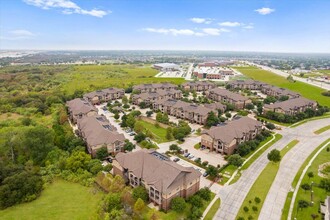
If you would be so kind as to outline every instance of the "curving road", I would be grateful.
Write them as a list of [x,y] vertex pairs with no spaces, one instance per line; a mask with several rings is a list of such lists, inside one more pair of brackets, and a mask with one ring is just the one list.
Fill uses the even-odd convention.
[[245,198],[253,184],[267,164],[268,162],[267,155],[271,150],[276,148],[280,150],[293,140],[297,138],[300,142],[291,149],[282,159],[279,171],[267,197],[258,219],[280,219],[281,215],[281,210],[284,206],[286,195],[291,190],[291,182],[302,164],[312,151],[328,138],[330,133],[329,131],[325,132],[321,135],[315,135],[313,132],[318,129],[330,124],[330,119],[328,118],[308,122],[295,128],[286,128],[279,132],[284,137],[268,149],[247,169],[243,173],[239,180],[234,185],[225,186],[220,189],[219,195],[221,199],[221,206],[213,219],[230,220],[234,220]]

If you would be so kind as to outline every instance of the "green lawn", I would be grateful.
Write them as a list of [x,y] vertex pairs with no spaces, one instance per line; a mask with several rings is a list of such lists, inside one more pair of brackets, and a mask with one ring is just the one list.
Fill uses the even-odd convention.
[[274,120],[268,119],[264,117],[260,116],[255,117],[258,119],[262,119],[268,122],[272,123],[276,125],[279,125],[287,127],[288,126],[292,124],[280,122]]
[[157,70],[153,69],[149,66],[127,65],[84,65],[80,66],[76,65],[69,70],[65,72],[61,73],[63,82],[62,89],[68,94],[73,94],[75,90],[91,91],[95,91],[97,89],[111,87],[126,87],[130,84],[154,83],[165,82],[169,82],[177,84],[182,84],[185,80],[182,78],[157,78],[153,77],[159,72]]
[[76,183],[72,183],[61,180],[57,180],[46,188],[38,199],[29,203],[22,204],[0,211],[0,219],[5,220],[23,219],[28,220],[60,219],[62,220],[69,219],[67,220],[78,219],[84,220],[87,219],[96,219],[96,213],[97,207],[102,195],[101,193],[92,194],[92,188],[85,187]]
[[[297,219],[303,219],[307,216],[311,216],[311,214],[319,214],[318,211],[320,202],[325,200],[326,196],[330,194],[329,192],[327,192],[323,189],[322,189],[315,186],[313,187],[314,197],[314,206],[311,206],[302,210],[297,211],[297,202],[300,200],[305,200],[309,202],[311,202],[311,192],[307,190],[306,194],[305,191],[299,187],[293,211],[293,217],[297,217]],[[324,149],[316,158],[312,164],[307,171],[305,176],[303,177],[302,184],[307,183],[311,183],[312,181],[318,184],[322,178],[317,175],[318,171],[318,166],[326,162],[330,162],[330,152],[327,151],[327,149]],[[310,179],[306,174],[310,172],[314,172],[314,177]]]
[[[330,141],[330,139],[328,139],[325,141],[316,148],[309,156],[304,162],[297,173],[291,185],[292,185],[292,188],[296,188],[298,182],[300,177],[301,176],[303,171],[308,164],[311,159],[321,147],[323,147],[326,143]],[[287,220],[289,210],[291,201],[292,200],[293,192],[289,192],[286,199],[285,205],[283,209],[282,216],[281,220]],[[307,171],[306,173],[310,172],[311,171]],[[321,152],[320,156],[322,154]],[[317,160],[317,157],[316,160],[314,162]]]
[[161,143],[171,141],[166,139],[166,129],[161,127],[156,127],[154,124],[141,120],[138,121],[143,125],[144,128],[149,130],[154,136],[152,139],[158,143]]
[[204,219],[205,220],[212,220],[213,218],[220,206],[221,201],[219,197],[214,203],[206,215]]
[[286,88],[299,93],[306,98],[318,101],[319,104],[330,107],[330,98],[322,95],[321,93],[326,90],[301,82],[297,81],[298,82],[291,82],[287,80],[287,79],[276,74],[265,70],[260,69],[256,67],[248,66],[250,67],[234,67],[234,68],[250,78],[257,80],[277,86],[284,88]]
[[307,119],[305,119],[290,126],[288,127],[296,127],[301,125],[309,121],[317,120],[320,119],[329,118],[330,116],[330,112],[325,113],[324,115],[311,118]]
[[[237,217],[243,217],[247,220],[250,215],[254,219],[258,219],[259,214],[267,195],[270,188],[275,178],[279,168],[280,163],[277,163],[269,162],[257,179],[254,183],[242,204],[242,205],[238,213]],[[286,147],[281,150],[281,153],[282,159],[288,151],[295,146],[298,142],[297,140],[292,140]],[[262,200],[259,204],[254,201],[254,197],[258,197]],[[257,211],[253,211],[252,209],[253,205],[257,207]],[[244,212],[244,207],[248,207],[248,212]]]
[[330,129],[330,125],[326,126],[315,131],[314,133],[316,134],[320,134]]

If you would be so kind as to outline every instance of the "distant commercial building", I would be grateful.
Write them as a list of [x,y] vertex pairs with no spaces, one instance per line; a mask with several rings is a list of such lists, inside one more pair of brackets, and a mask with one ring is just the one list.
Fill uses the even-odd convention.
[[172,63],[157,63],[159,64],[154,64],[153,67],[154,68],[160,71],[176,71],[180,70],[180,66],[176,64]]
[[263,110],[265,113],[269,111],[286,114],[287,115],[295,115],[298,113],[303,112],[307,109],[309,108],[315,110],[317,107],[317,102],[301,97],[297,97],[299,98],[294,98],[286,100],[287,101],[277,102],[273,104],[268,104],[264,105]]
[[223,126],[216,127],[212,127],[208,130],[203,130],[201,138],[201,146],[205,147],[215,152],[227,155],[231,155],[235,150],[239,144],[247,141],[255,139],[256,135],[260,133],[262,129],[262,123],[256,120],[252,119],[248,117],[241,117],[243,118],[236,119]]
[[200,179],[201,173],[192,167],[183,167],[172,161],[166,156],[157,152],[157,151],[143,149],[138,151],[126,153],[118,153],[116,156],[116,160],[113,161],[113,171],[115,175],[120,175],[128,183],[133,187],[142,186],[146,188],[149,196],[149,200],[160,207],[161,209],[168,210],[172,199],[178,197],[188,198],[199,190],[200,186]]
[[241,109],[243,109],[248,103],[252,103],[252,101],[246,97],[241,95],[237,93],[232,92],[225,89],[218,88],[214,88],[206,92],[206,96],[212,100],[219,102],[223,102],[233,104],[236,108]]

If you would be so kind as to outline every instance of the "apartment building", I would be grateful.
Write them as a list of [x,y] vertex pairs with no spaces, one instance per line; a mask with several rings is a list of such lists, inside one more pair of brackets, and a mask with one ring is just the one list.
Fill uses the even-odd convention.
[[163,99],[171,98],[172,99],[181,99],[182,97],[182,92],[181,90],[169,89],[167,90],[159,90],[152,92],[145,92],[138,94],[133,94],[132,97],[132,103],[136,105],[138,105],[142,102],[146,103],[147,106],[151,106],[152,104],[158,100]]
[[214,83],[206,81],[197,81],[195,82],[187,82],[182,84],[182,88],[185,90],[190,91],[203,92],[214,88],[217,86]]
[[212,100],[219,102],[223,102],[233,104],[236,108],[241,109],[243,109],[248,103],[252,103],[252,101],[246,97],[243,96],[239,94],[229,91],[225,89],[218,88],[214,88],[206,92],[206,96]]
[[294,92],[284,88],[280,88],[275,86],[270,85],[266,85],[262,87],[261,92],[269,96],[273,96],[277,98],[279,98],[283,96],[287,96],[290,98],[288,99],[296,98],[300,97],[300,94]]
[[263,86],[264,86],[268,85],[259,81],[253,80],[247,79],[249,80],[236,80],[229,82],[228,83],[231,89],[240,89],[257,90],[261,90]]
[[72,122],[72,123],[76,124],[78,119],[80,119],[84,117],[85,116],[90,116],[97,115],[98,111],[96,107],[94,107],[91,103],[84,99],[80,98],[77,98],[66,102],[66,107],[67,105],[69,117]]
[[97,150],[103,147],[107,148],[109,154],[116,154],[122,151],[125,143],[125,138],[123,134],[118,133],[116,128],[107,120],[105,116],[95,115],[91,116],[88,116],[78,119],[77,126],[78,127],[77,134],[86,142],[88,152],[95,158]]
[[161,111],[162,113],[166,113],[177,118],[186,120],[192,123],[195,123],[203,125],[205,124],[208,116],[211,111],[213,111],[215,115],[218,115],[218,109],[224,112],[225,106],[220,103],[216,104],[217,103],[205,105],[200,105],[192,103],[185,102],[180,100],[168,99],[161,99],[154,102],[152,106],[153,110],[157,111]]
[[99,90],[89,93],[85,94],[83,97],[90,102],[95,105],[95,104],[99,104],[112,100],[120,99],[125,95],[125,91],[124,89],[114,88],[106,88],[108,89]]
[[286,114],[287,115],[295,115],[298,113],[303,112],[307,109],[309,108],[315,110],[317,107],[317,102],[301,97],[297,97],[299,98],[293,98],[285,101],[273,103],[274,104],[268,104],[264,105],[263,109],[264,113],[268,112],[269,111]]
[[262,129],[262,123],[256,120],[252,119],[248,117],[241,117],[243,118],[235,119],[227,124],[222,126],[216,127],[212,127],[208,130],[203,130],[201,138],[201,146],[205,147],[209,149],[218,153],[229,155],[233,154],[235,150],[239,144],[247,141],[252,140],[256,137],[256,135],[260,133]]
[[151,92],[155,92],[159,90],[171,90],[178,89],[178,86],[170,83],[158,83],[156,84],[142,84],[133,86],[133,91],[137,91],[141,93]]
[[192,167],[183,167],[172,161],[168,157],[153,150],[148,150],[144,149],[138,151],[126,153],[118,153],[115,158],[117,159],[113,161],[113,171],[115,175],[119,175],[124,178],[125,181],[133,187],[142,186],[146,188],[149,196],[149,200],[160,207],[161,209],[168,210],[170,207],[171,200],[176,197],[180,197],[187,198],[197,192],[200,187],[200,179],[201,173]]

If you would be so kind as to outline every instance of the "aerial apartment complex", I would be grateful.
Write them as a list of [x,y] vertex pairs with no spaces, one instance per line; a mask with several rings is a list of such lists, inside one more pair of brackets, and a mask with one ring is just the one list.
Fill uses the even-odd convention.
[[260,133],[262,129],[262,123],[254,119],[247,117],[241,117],[243,118],[236,119],[222,126],[212,127],[208,130],[203,130],[201,138],[201,146],[202,146],[218,153],[229,155],[233,154],[238,145],[246,141],[253,140],[256,136],[256,135]]
[[168,157],[153,150],[147,150],[143,149],[138,151],[126,153],[119,153],[116,155],[116,159],[113,163],[113,171],[115,175],[119,175],[124,178],[125,181],[133,187],[142,186],[146,188],[149,196],[149,200],[160,207],[161,209],[168,210],[170,207],[171,200],[176,197],[180,197],[187,198],[197,192],[200,187],[200,179],[201,173],[192,167],[183,167],[172,161]]

